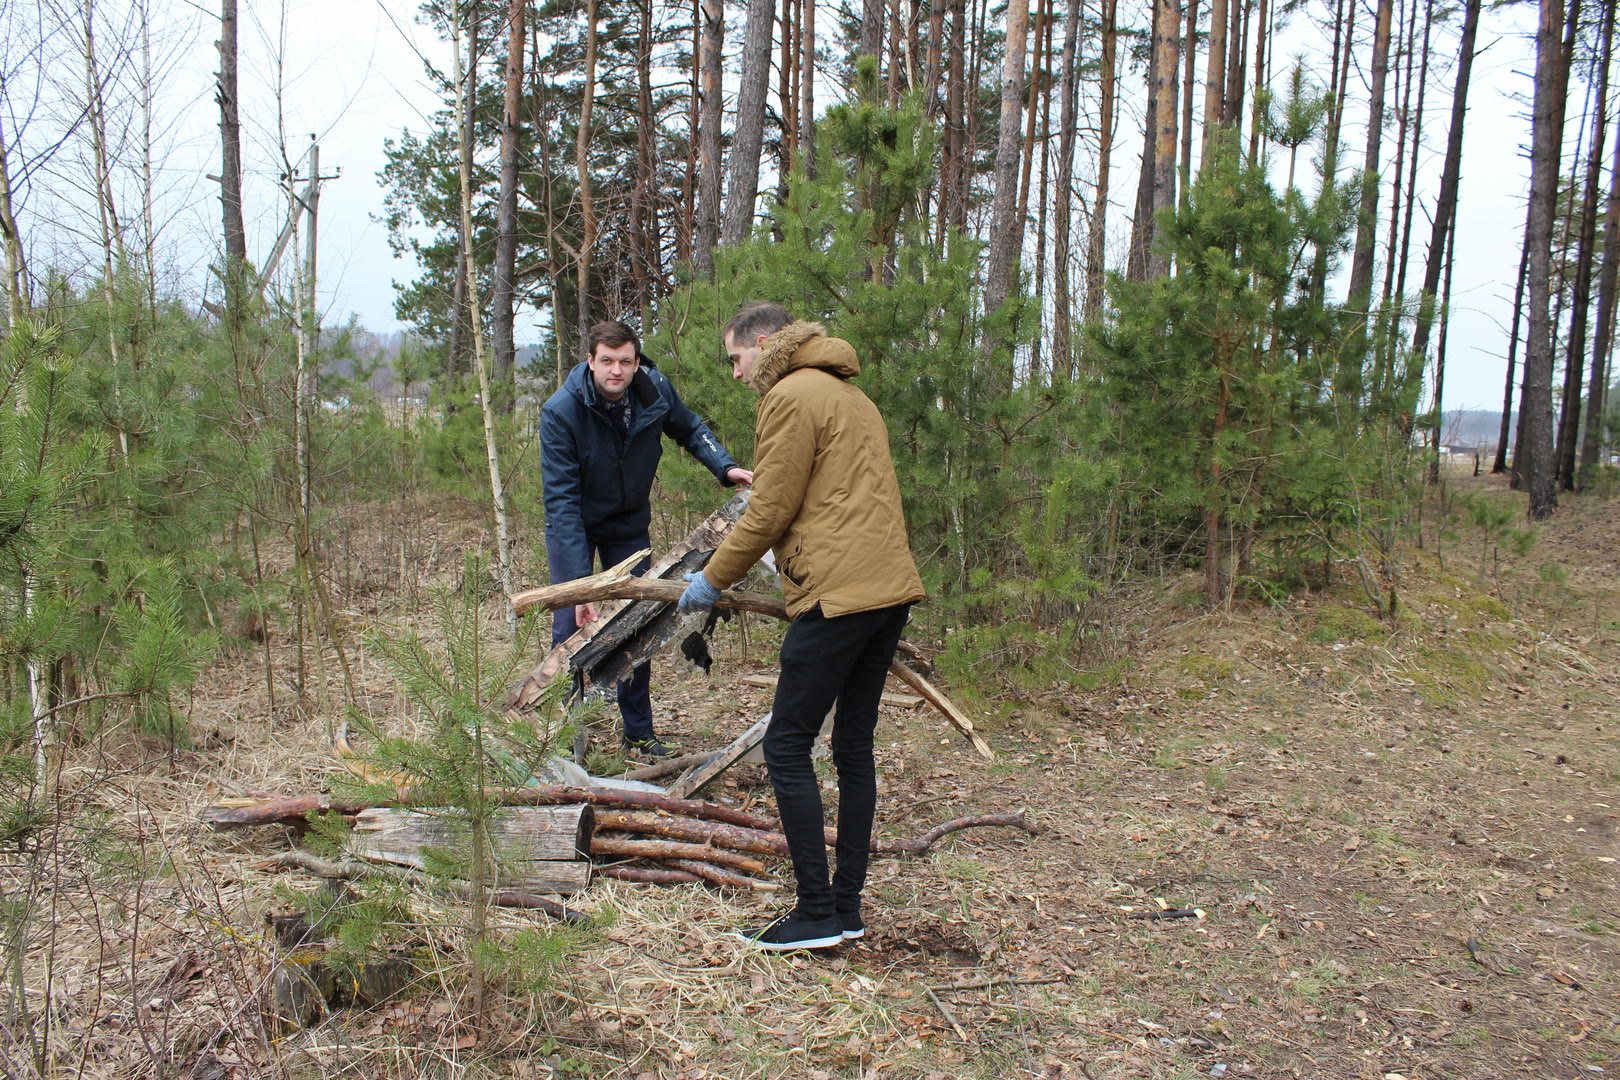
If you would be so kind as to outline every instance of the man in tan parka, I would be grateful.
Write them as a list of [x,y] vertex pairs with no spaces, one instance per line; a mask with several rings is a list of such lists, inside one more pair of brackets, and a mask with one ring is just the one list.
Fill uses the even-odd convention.
[[[740,580],[768,549],[774,550],[791,622],[781,649],[781,673],[763,749],[797,880],[797,906],[768,926],[739,936],[754,947],[778,950],[828,947],[865,934],[859,906],[866,875],[876,795],[873,735],[885,680],[911,605],[926,596],[910,550],[885,422],[874,404],[849,381],[861,370],[852,345],[826,335],[819,323],[797,322],[778,304],[750,304],[736,315],[722,333],[734,376],[762,395],[758,407],[753,495],[745,514],[702,571],[691,575],[680,605],[686,611],[712,606],[720,591]],[[836,701],[832,742],[839,792],[837,867],[829,883],[821,798],[810,755],[814,739]]]

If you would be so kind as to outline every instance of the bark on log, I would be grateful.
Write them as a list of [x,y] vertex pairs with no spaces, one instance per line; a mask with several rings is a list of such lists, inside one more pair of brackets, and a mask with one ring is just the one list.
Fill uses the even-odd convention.
[[670,839],[768,855],[787,855],[787,842],[782,834],[643,811],[605,810],[597,814],[597,828],[665,837]]
[[665,885],[699,883],[705,880],[695,874],[685,871],[623,866],[613,866],[599,870],[598,875],[620,880],[642,883]]
[[665,840],[651,840],[596,836],[591,841],[591,855],[596,856],[647,858],[668,861],[676,859],[691,859],[718,864],[744,873],[759,874],[765,871],[764,863],[737,852],[722,849],[712,846]]
[[685,859],[672,859],[666,861],[674,868],[695,874],[713,883],[726,886],[764,892],[776,892],[781,887],[775,883],[762,881],[700,861]]
[[[749,829],[772,831],[778,827],[776,820],[705,802],[672,798],[649,792],[576,788],[558,785],[489,792],[489,801],[509,807],[587,804],[600,807],[650,809],[684,817],[717,821]],[[221,828],[275,824],[304,825],[311,813],[333,811],[350,817],[375,806],[393,805],[389,802],[316,794],[261,801],[226,799],[204,809],[200,817],[202,823]],[[399,801],[409,805],[415,792],[406,789]]]

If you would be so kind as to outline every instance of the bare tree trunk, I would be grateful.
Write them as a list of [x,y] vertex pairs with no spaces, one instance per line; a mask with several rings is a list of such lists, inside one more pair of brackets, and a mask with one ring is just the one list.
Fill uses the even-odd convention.
[[1006,45],[1003,69],[999,137],[995,176],[995,190],[983,305],[987,314],[997,312],[1013,290],[1023,233],[1022,222],[1017,216],[1017,194],[1021,156],[1018,148],[1028,28],[1028,0],[1009,0],[1006,17]]
[[1099,155],[1093,207],[1089,229],[1086,274],[1085,318],[1089,321],[1100,318],[1102,312],[1106,229],[1106,221],[1117,94],[1117,0],[1102,0],[1102,30],[1100,79],[1102,86],[1100,114]]
[[218,45],[221,61],[217,84],[217,94],[221,115],[222,159],[221,181],[225,254],[224,281],[227,315],[233,334],[240,329],[244,315],[243,311],[247,252],[242,204],[242,167],[238,97],[237,0],[222,0],[221,35]]
[[6,271],[5,286],[7,309],[7,330],[16,328],[23,314],[31,305],[30,293],[25,254],[14,213],[9,155],[4,126],[4,116],[0,114],[0,244],[3,244]]
[[142,202],[144,234],[143,242],[149,315],[155,331],[157,313],[157,271],[155,263],[156,233],[154,219],[154,189],[152,175],[152,151],[153,79],[151,65],[150,34],[150,12],[148,0],[141,0],[139,13],[142,43],[142,78],[141,82],[143,195]]
[[[477,298],[476,274],[472,260],[472,243],[470,237],[458,236],[456,276],[452,288],[452,308],[447,353],[446,375],[452,379],[459,377],[468,348],[467,325],[468,297]],[[469,9],[471,16],[464,16],[468,40],[467,54],[471,62],[465,65],[466,86],[459,89],[467,97],[467,108],[461,111],[457,120],[464,128],[458,128],[458,157],[461,167],[471,173],[475,140],[472,128],[472,117],[476,109],[476,85],[478,42],[478,24],[475,2]]]
[[95,49],[94,0],[83,0],[86,107],[85,116],[91,140],[94,177],[103,259],[102,293],[107,317],[106,334],[113,381],[115,413],[112,419],[120,455],[127,460],[130,450],[129,438],[121,406],[120,344],[119,339],[122,323],[117,314],[115,280],[117,268],[123,261],[123,245],[111,181],[103,97]]
[[900,16],[900,0],[889,0],[889,33],[887,79],[888,106],[892,109],[897,107],[900,95],[901,77],[905,46]]
[[737,99],[737,114],[731,150],[731,170],[728,201],[720,242],[728,246],[742,244],[753,225],[770,68],[770,52],[776,7],[775,0],[750,0],[740,61],[741,77]]
[[[1527,242],[1521,249],[1521,259],[1518,272],[1514,300],[1499,438],[1492,473],[1499,474],[1508,471],[1508,448],[1511,422],[1514,416],[1513,399],[1516,386],[1516,366],[1523,309],[1523,299],[1526,285],[1529,251]],[[1512,487],[1519,487],[1517,463],[1515,459]]]
[[1075,146],[1075,106],[1079,26],[1083,14],[1081,0],[1068,0],[1066,11],[1066,30],[1060,74],[1059,139],[1056,191],[1054,314],[1053,356],[1051,360],[1054,383],[1072,380],[1074,374],[1072,325],[1074,301],[1071,295],[1071,232],[1074,202],[1073,177]]
[[1602,267],[1599,275],[1598,302],[1587,404],[1587,421],[1579,463],[1584,467],[1578,477],[1599,463],[1603,447],[1609,363],[1615,335],[1617,288],[1620,283],[1620,138],[1616,138],[1611,168],[1609,198],[1605,219],[1605,237]]
[[[1436,298],[1456,211],[1465,120],[1481,0],[1465,0],[1464,17],[1446,155],[1434,213],[1419,310],[1413,333],[1411,351],[1421,364],[1427,351]],[[1513,338],[1517,338],[1516,322]]]
[[[1614,31],[1614,5],[1604,5],[1602,43],[1594,92],[1595,105],[1594,124],[1587,165],[1576,258],[1576,271],[1571,322],[1566,354],[1561,418],[1555,448],[1557,478],[1561,490],[1574,491],[1576,486],[1577,443],[1579,439],[1585,366],[1587,324],[1590,309],[1591,269],[1595,254],[1598,200],[1607,131],[1607,113],[1609,105],[1608,80]],[[1588,423],[1600,420],[1593,413]]]
[[941,227],[966,227],[966,172],[965,167],[967,123],[966,102],[967,67],[965,41],[968,5],[967,0],[949,0],[951,9],[946,116],[946,133],[941,185]]
[[815,172],[814,105],[816,33],[815,28],[816,0],[800,0],[800,40],[802,52],[800,63],[800,109],[799,130],[800,158],[807,176],[813,176]]
[[654,127],[657,121],[654,114],[651,77],[654,40],[652,12],[653,0],[640,0],[637,58],[637,163],[630,218],[631,266],[637,306],[642,327],[650,326],[653,291],[652,279],[659,269],[659,254],[656,242],[657,214],[652,197],[656,164],[653,146]]
[[700,168],[703,94],[702,89],[705,21],[703,17],[702,0],[692,0],[692,69],[689,84],[689,127],[686,159],[682,182],[681,207],[676,234],[676,262],[695,265],[697,194],[697,176]]
[[[1403,199],[1405,199],[1406,221],[1410,222],[1412,204],[1416,199],[1416,187],[1403,188],[1409,131],[1412,136],[1412,158],[1414,169],[1421,141],[1422,92],[1420,79],[1419,106],[1415,116],[1411,108],[1418,0],[1402,0],[1409,5],[1408,18],[1397,59],[1397,68],[1404,67],[1397,82],[1401,102],[1397,110],[1397,155],[1392,172],[1390,213],[1385,250],[1385,270],[1382,281],[1379,329],[1375,343],[1377,355],[1375,386],[1384,387],[1393,367],[1401,320],[1392,307],[1396,285],[1396,267],[1405,263],[1398,253],[1410,242],[1409,234],[1403,241],[1402,227]],[[1427,54],[1425,45],[1424,65],[1426,74]],[[1425,20],[1425,43],[1429,23]]]
[[699,64],[701,73],[701,107],[698,144],[697,207],[694,264],[703,277],[713,276],[713,253],[719,237],[721,196],[721,174],[720,153],[723,116],[722,81],[722,56],[724,32],[723,0],[701,0],[702,24],[703,29]]
[[1444,277],[1440,302],[1442,311],[1447,313],[1441,323],[1436,354],[1434,399],[1433,406],[1436,417],[1432,430],[1433,455],[1429,463],[1428,478],[1431,483],[1439,483],[1439,461],[1444,411],[1444,395],[1449,323],[1449,308],[1454,265],[1456,229],[1447,233]]
[[1370,92],[1368,129],[1364,159],[1364,170],[1367,180],[1362,190],[1347,301],[1354,313],[1366,313],[1370,307],[1378,211],[1378,182],[1383,131],[1385,85],[1387,79],[1393,0],[1378,0]]
[[1247,46],[1247,33],[1254,0],[1231,0],[1229,7],[1230,16],[1227,45],[1227,69],[1224,81],[1223,106],[1221,123],[1236,128],[1240,124],[1246,79],[1245,72],[1245,61]]
[[1227,26],[1229,19],[1229,0],[1212,0],[1208,46],[1203,117],[1203,128],[1200,157],[1200,169],[1208,164],[1212,155],[1212,142],[1219,128],[1224,111],[1224,84],[1226,69],[1225,59]]
[[577,261],[578,327],[581,349],[594,322],[590,293],[590,280],[597,227],[592,190],[589,151],[596,79],[598,40],[597,26],[598,14],[597,0],[586,0],[586,42],[580,115],[576,146],[576,162],[581,212],[581,238]]
[[1050,11],[1052,0],[1036,0],[1033,54],[1029,77],[1026,81],[1026,122],[1018,197],[1018,221],[1028,222],[1028,197],[1033,174],[1035,145],[1037,141],[1038,106],[1043,94]]
[[518,151],[524,58],[526,0],[509,0],[507,15],[509,33],[502,116],[499,167],[500,186],[491,287],[494,378],[502,387],[501,402],[503,409],[510,410],[513,396],[505,391],[513,382],[515,365],[515,263],[517,243]]
[[1186,0],[1185,30],[1183,35],[1184,69],[1180,126],[1181,156],[1178,180],[1178,201],[1184,206],[1190,189],[1194,109],[1193,102],[1196,83],[1197,27],[1199,0]]
[[1144,114],[1143,143],[1127,258],[1126,277],[1133,282],[1148,279],[1154,230],[1153,221],[1155,162],[1159,126],[1160,88],[1158,65],[1162,30],[1160,22],[1165,5],[1162,0],[1154,0],[1150,38],[1152,45],[1149,67],[1148,91]]
[[1177,77],[1180,55],[1180,11],[1176,0],[1156,0],[1153,64],[1154,95],[1157,100],[1153,192],[1153,223],[1147,234],[1152,247],[1149,256],[1149,277],[1163,277],[1169,275],[1170,253],[1156,241],[1158,214],[1174,209],[1176,195]]
[[1252,97],[1250,134],[1248,153],[1249,160],[1256,163],[1260,161],[1261,112],[1264,102],[1263,92],[1268,84],[1268,64],[1269,60],[1268,45],[1272,11],[1268,0],[1259,0],[1259,11],[1256,21],[1256,43],[1254,55],[1254,93]]
[[859,47],[859,54],[873,57],[880,61],[879,71],[881,71],[881,55],[884,32],[884,21],[886,16],[884,0],[863,0]]
[[[1553,326],[1550,319],[1551,284],[1550,247],[1555,215],[1563,113],[1567,96],[1567,62],[1559,38],[1564,21],[1564,0],[1542,0],[1537,43],[1537,64],[1532,117],[1530,217],[1526,240],[1528,251],[1529,326],[1520,409],[1525,461],[1514,463],[1523,476],[1529,495],[1529,518],[1535,522],[1546,518],[1557,508],[1557,487],[1553,456],[1552,380],[1554,364]],[[1571,28],[1577,22],[1579,2],[1570,13]]]

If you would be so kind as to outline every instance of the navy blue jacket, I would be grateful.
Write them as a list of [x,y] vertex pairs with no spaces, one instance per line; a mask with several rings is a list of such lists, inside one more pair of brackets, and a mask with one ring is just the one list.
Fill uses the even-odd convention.
[[587,363],[579,363],[542,408],[540,423],[542,478],[551,579],[557,583],[591,574],[590,545],[633,538],[647,532],[650,521],[650,493],[662,452],[662,436],[667,434],[727,485],[726,472],[737,465],[702,420],[682,403],[671,383],[643,355],[628,392],[633,399],[631,427],[623,436],[607,417]]

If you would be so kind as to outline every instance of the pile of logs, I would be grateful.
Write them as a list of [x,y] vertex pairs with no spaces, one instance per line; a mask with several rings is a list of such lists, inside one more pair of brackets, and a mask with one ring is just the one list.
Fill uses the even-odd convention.
[[[586,889],[593,873],[623,880],[656,883],[706,882],[724,887],[772,891],[780,887],[767,879],[764,857],[787,855],[787,843],[776,820],[721,805],[633,791],[546,786],[491,793],[493,801],[502,806],[490,831],[496,862],[507,869],[500,888],[517,896],[539,893],[571,894]],[[203,811],[202,822],[220,829],[272,824],[302,827],[312,813],[335,812],[355,820],[348,853],[356,859],[424,870],[427,850],[454,842],[456,814],[446,810],[385,808],[328,795],[226,799]],[[911,840],[873,839],[874,855],[923,854],[944,835],[972,827],[1007,826],[1038,832],[1022,813],[980,815],[946,822]],[[356,866],[325,864],[330,876],[359,877]],[[320,873],[323,867],[303,858],[288,863]],[[827,844],[833,845],[836,835],[828,829]],[[410,791],[399,802],[410,805]]]

